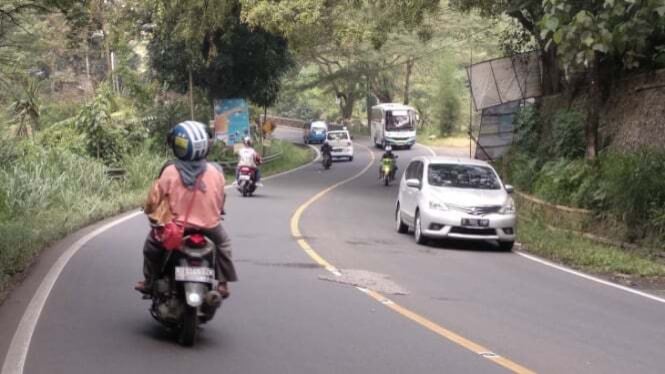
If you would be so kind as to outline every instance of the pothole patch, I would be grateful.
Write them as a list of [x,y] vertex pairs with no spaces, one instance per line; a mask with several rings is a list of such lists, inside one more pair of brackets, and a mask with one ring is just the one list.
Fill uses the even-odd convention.
[[350,269],[338,269],[341,275],[337,276],[332,274],[319,275],[319,279],[327,281],[351,286],[369,289],[383,294],[402,295],[407,295],[409,292],[392,280],[388,275],[364,270]]

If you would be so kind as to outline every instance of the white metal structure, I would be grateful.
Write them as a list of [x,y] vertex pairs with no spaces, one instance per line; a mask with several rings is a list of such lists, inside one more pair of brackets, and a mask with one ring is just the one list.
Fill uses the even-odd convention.
[[331,156],[334,158],[346,158],[350,161],[354,160],[353,159],[354,154],[353,143],[350,135],[347,130],[336,130],[332,131],[328,131],[327,136],[327,140],[332,148]]
[[412,107],[395,103],[384,103],[372,107],[370,129],[371,127],[371,139],[377,146],[384,147],[389,144],[393,146],[410,148],[416,143],[416,127],[418,119],[418,112]]
[[412,160],[406,170],[400,184],[395,213],[396,230],[405,234],[412,227],[417,242],[422,245],[429,238],[450,238],[472,240],[493,240],[499,242],[501,249],[508,250],[512,249],[516,232],[516,218],[514,201],[511,195],[512,187],[504,185],[495,170],[487,163],[479,160],[438,157],[417,157]]

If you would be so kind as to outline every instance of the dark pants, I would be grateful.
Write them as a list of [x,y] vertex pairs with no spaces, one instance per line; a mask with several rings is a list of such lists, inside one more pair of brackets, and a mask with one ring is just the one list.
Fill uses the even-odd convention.
[[[216,260],[216,271],[220,282],[232,282],[237,281],[237,276],[234,265],[231,259],[230,239],[220,223],[215,228],[195,230],[203,234],[215,243],[217,251]],[[144,255],[144,264],[143,268],[146,284],[148,287],[152,284],[153,276],[159,274],[166,252],[162,247],[160,242],[153,238],[152,233],[149,233],[144,245],[143,253]],[[190,230],[186,230],[187,235]]]

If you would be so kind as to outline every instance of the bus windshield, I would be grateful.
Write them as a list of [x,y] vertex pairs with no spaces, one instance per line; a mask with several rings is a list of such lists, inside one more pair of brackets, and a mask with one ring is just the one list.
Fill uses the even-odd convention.
[[386,131],[412,131],[414,128],[412,119],[407,110],[403,110],[388,112],[386,116],[386,125],[385,127]]

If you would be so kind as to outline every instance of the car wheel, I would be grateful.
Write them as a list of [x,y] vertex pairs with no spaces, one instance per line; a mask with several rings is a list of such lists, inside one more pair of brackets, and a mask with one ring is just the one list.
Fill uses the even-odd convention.
[[415,220],[414,225],[414,238],[417,244],[424,245],[427,243],[427,238],[423,235],[422,230],[422,224],[419,212],[416,212]]
[[499,247],[501,251],[505,251],[507,252],[512,251],[514,245],[514,241],[500,241],[499,243]]
[[399,233],[404,234],[408,232],[408,226],[402,221],[401,214],[401,210],[399,205],[398,203],[396,210],[395,216],[396,230]]
[[351,156],[348,158],[349,162],[352,162],[354,158],[355,157]]

